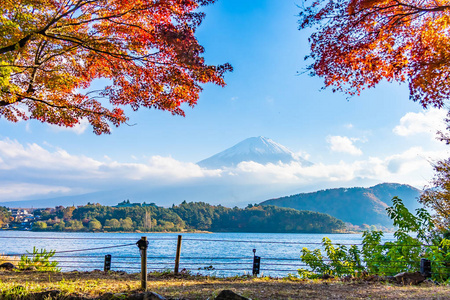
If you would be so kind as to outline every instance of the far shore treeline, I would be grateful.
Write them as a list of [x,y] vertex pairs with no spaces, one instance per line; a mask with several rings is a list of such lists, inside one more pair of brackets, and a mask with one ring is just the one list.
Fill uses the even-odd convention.
[[35,215],[39,215],[39,220],[33,223],[32,230],[39,231],[94,231],[113,232],[117,231],[132,232],[172,232],[195,231],[228,232],[305,233],[329,233],[346,231],[344,222],[327,214],[271,206],[249,205],[244,209],[236,207],[230,208],[219,205],[215,206],[201,202],[184,202],[179,205],[168,208],[159,207],[154,204],[133,204],[127,200],[113,207],[94,204],[76,207],[64,207],[60,206],[53,209],[47,209],[35,210]]

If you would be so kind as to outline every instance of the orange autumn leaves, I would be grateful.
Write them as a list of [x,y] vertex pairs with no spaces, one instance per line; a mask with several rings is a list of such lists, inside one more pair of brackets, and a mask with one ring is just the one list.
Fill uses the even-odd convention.
[[[229,64],[217,66],[207,65],[202,57],[203,47],[199,45],[194,34],[204,15],[195,11],[199,6],[211,3],[215,0],[54,0],[3,0],[0,9],[0,115],[11,121],[22,119],[36,119],[44,122],[65,126],[74,126],[83,118],[88,120],[97,134],[109,133],[111,124],[117,126],[127,121],[122,106],[129,106],[135,110],[141,107],[153,108],[170,111],[174,114],[185,115],[181,107],[184,102],[191,106],[195,105],[202,89],[201,84],[210,82],[224,86],[223,73],[233,70]],[[100,78],[109,79],[109,84],[99,90],[83,90],[90,87],[93,80]]]
[[322,3],[317,1],[300,12],[300,28],[313,27],[316,31],[310,36],[312,65],[308,66],[311,74],[323,77],[327,86],[332,86],[334,91],[343,91],[351,95],[359,94],[363,89],[373,87],[383,80],[405,82],[409,83],[411,100],[418,101],[425,107],[430,106],[441,107],[450,95],[450,52],[449,27],[450,1],[426,1],[407,0],[403,1],[381,0],[330,0]]

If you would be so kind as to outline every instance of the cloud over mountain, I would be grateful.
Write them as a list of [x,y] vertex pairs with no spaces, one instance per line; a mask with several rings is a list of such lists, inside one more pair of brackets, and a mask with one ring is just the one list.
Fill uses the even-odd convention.
[[[70,204],[80,201],[109,201],[113,204],[128,198],[136,201],[143,200],[161,205],[170,205],[184,200],[237,205],[250,203],[296,191],[309,191],[325,187],[356,186],[373,184],[383,181],[408,183],[421,188],[431,176],[432,172],[429,161],[445,157],[447,152],[426,150],[420,147],[413,147],[403,152],[384,157],[370,157],[352,161],[341,161],[330,163],[317,162],[313,164],[297,156],[287,148],[267,138],[258,137],[245,140],[230,148],[199,163],[202,167],[193,163],[180,161],[172,157],[156,156],[144,158],[135,158],[130,162],[115,161],[109,158],[97,159],[82,155],[76,155],[50,145],[24,144],[7,138],[0,141],[0,203],[29,199],[45,199],[68,196]],[[214,163],[208,166],[208,162]]]

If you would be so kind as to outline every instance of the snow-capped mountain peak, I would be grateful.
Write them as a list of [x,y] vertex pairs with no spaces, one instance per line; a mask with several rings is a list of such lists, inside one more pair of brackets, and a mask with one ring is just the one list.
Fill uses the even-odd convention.
[[289,163],[295,161],[300,163],[305,166],[312,165],[312,163],[298,157],[290,150],[284,146],[266,137],[258,136],[260,137],[252,137],[244,140],[230,148],[223,151],[197,163],[199,166],[207,168],[217,168],[235,166],[241,162],[246,161],[252,161],[263,164],[272,163]]

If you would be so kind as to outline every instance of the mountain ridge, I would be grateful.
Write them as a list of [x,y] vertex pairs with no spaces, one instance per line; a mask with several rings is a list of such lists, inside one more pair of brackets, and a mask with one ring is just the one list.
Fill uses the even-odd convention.
[[394,183],[383,183],[367,188],[360,187],[346,188],[340,188],[321,190],[315,192],[294,194],[294,195],[270,199],[259,203],[262,205],[272,205],[300,210],[307,210],[325,213],[329,214],[337,218],[355,225],[361,225],[365,224],[392,227],[392,223],[386,212],[386,208],[392,205],[391,199],[396,196],[402,199],[408,209],[415,210],[421,206],[416,199],[420,196],[421,191],[409,185]]

